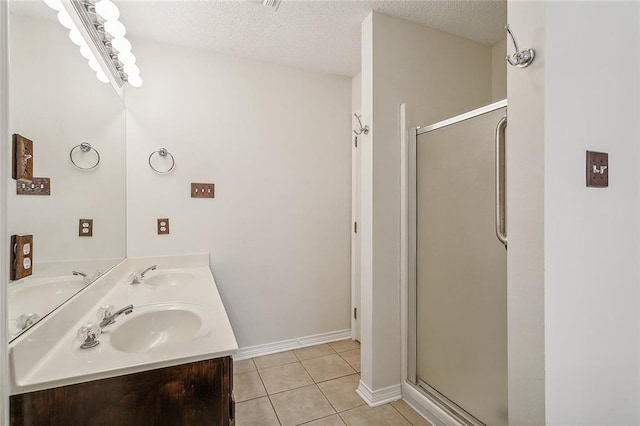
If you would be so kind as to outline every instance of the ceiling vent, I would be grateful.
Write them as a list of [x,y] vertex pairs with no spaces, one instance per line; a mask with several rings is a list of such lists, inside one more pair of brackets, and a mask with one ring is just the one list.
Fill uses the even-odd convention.
[[264,6],[271,8],[277,11],[280,5],[281,1],[282,0],[263,0],[263,2],[262,2]]

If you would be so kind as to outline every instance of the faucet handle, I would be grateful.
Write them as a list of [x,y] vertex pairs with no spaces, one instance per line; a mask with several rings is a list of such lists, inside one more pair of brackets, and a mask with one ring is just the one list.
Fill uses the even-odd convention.
[[99,320],[103,320],[104,319],[112,316],[115,312],[115,307],[112,305],[105,305],[107,306],[103,306],[98,310],[96,315]]
[[97,346],[100,342],[96,339],[101,335],[102,331],[98,324],[93,322],[89,322],[80,328],[77,333],[77,339],[83,343],[79,346],[83,349],[85,349]]
[[34,313],[30,313],[32,314],[23,314],[19,316],[16,320],[16,325],[19,330],[24,330],[29,327],[36,323],[40,318],[38,314]]

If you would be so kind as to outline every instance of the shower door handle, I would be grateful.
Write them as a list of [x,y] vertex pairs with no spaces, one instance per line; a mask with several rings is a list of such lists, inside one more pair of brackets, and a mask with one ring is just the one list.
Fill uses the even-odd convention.
[[502,192],[506,189],[506,182],[503,186],[506,159],[503,150],[506,150],[505,140],[507,121],[507,117],[505,116],[500,119],[496,127],[495,140],[495,192],[496,206],[495,217],[496,235],[498,240],[507,248],[506,220],[506,191]]

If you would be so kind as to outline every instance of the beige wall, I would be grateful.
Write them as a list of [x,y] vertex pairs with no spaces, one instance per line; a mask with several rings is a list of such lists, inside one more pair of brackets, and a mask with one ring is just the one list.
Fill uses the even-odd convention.
[[491,102],[491,47],[480,44],[435,30],[374,12],[363,24],[362,88],[363,112],[371,124],[373,130],[365,141],[363,154],[362,241],[362,363],[362,381],[373,391],[400,383],[400,130],[399,105],[407,102],[408,126],[426,125],[487,104]]
[[505,60],[507,49],[507,40],[505,39],[493,45],[491,49],[492,65],[491,90],[492,101],[498,101],[507,98],[507,63]]
[[508,331],[509,425],[542,425],[545,421],[544,394],[544,220],[544,195],[545,165],[544,150],[545,16],[545,4],[541,2],[509,2],[508,21],[525,47],[534,47],[536,51],[536,61],[526,69],[508,67],[508,95],[509,99],[507,137],[507,208],[509,249],[507,255],[508,302]]

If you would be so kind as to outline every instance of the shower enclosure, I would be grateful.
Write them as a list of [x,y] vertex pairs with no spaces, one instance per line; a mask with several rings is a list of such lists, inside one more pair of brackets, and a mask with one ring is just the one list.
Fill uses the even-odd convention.
[[505,193],[504,164],[506,117],[506,100],[426,127],[411,129],[409,139],[409,305],[408,380],[433,402],[466,425],[507,425],[507,317]]

